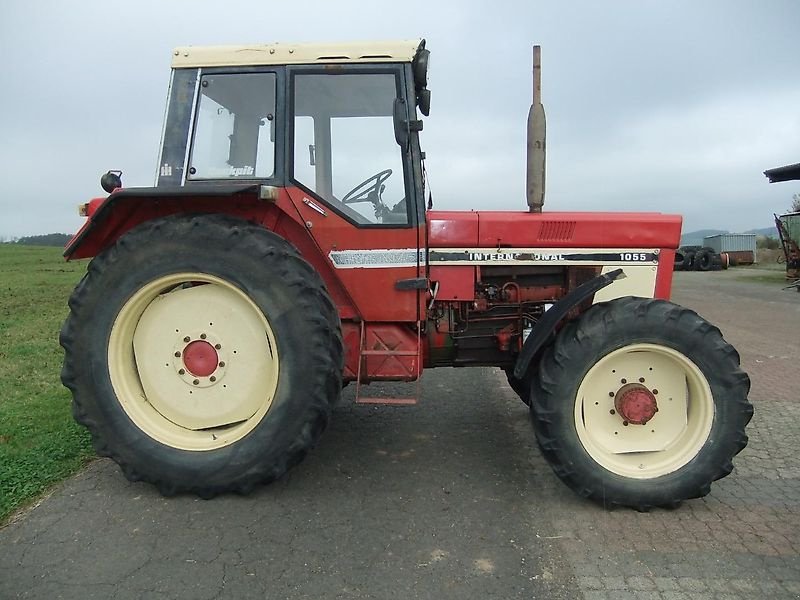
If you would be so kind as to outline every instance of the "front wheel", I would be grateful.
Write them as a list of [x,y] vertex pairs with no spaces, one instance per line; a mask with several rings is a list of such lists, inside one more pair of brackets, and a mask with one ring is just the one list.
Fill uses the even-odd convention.
[[624,298],[595,306],[578,319],[565,326],[540,362],[538,384],[533,397],[532,416],[540,448],[557,475],[577,493],[608,506],[627,505],[643,511],[655,506],[674,506],[682,500],[707,495],[711,482],[732,472],[732,458],[748,443],[745,428],[753,413],[748,399],[749,379],[739,366],[739,355],[723,338],[719,330],[688,309],[660,300]]

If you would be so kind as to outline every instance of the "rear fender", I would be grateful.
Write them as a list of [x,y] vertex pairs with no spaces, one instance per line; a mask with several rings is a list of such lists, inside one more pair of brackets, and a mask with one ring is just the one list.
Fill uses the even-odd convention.
[[68,243],[63,253],[67,260],[93,257],[115,242],[119,237],[137,225],[152,219],[179,213],[221,213],[261,221],[268,211],[269,203],[258,200],[258,185],[225,185],[193,189],[168,187],[117,189],[97,205],[95,200],[89,203],[91,213],[80,230]]
[[175,214],[224,214],[260,224],[278,234],[295,246],[300,253],[321,275],[342,319],[358,317],[353,304],[328,260],[322,254],[300,218],[284,189],[280,189],[276,200],[262,200],[259,196],[259,184],[228,184],[192,188],[182,187],[133,188],[116,190],[97,206],[78,233],[70,241],[63,252],[67,260],[90,258],[99,254],[112,245],[129,230],[147,221]]

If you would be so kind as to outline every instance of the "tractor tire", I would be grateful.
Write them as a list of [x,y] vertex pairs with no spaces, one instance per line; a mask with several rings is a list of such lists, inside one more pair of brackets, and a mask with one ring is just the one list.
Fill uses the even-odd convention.
[[673,271],[680,271],[684,270],[685,255],[681,250],[677,250],[675,254],[674,260]]
[[694,269],[695,260],[695,256],[696,252],[693,250],[688,250],[684,252],[684,259],[682,267],[682,270],[689,271]]
[[164,496],[189,491],[207,499],[223,492],[249,493],[257,484],[273,481],[302,460],[326,427],[333,406],[340,396],[343,365],[343,348],[338,314],[317,272],[283,238],[259,226],[224,215],[172,216],[148,222],[132,229],[90,263],[88,271],[69,299],[70,312],[59,337],[66,352],[61,380],[73,393],[73,416],[90,431],[97,454],[115,459],[128,479],[152,482]]
[[703,248],[695,253],[694,262],[694,270],[706,272],[712,270],[714,257],[716,253],[711,248]]
[[525,405],[530,406],[530,396],[531,386],[530,379],[523,380],[516,378],[513,374],[513,367],[508,367],[505,371],[509,385],[512,389],[519,397]]
[[627,297],[594,306],[576,320],[566,324],[540,362],[538,385],[533,391],[531,412],[538,444],[558,477],[578,494],[608,507],[622,504],[644,512],[652,507],[675,507],[683,500],[708,495],[711,483],[732,472],[732,458],[744,448],[748,439],[744,429],[754,412],[747,398],[750,385],[749,377],[740,369],[738,353],[724,340],[719,330],[694,312],[666,301]]

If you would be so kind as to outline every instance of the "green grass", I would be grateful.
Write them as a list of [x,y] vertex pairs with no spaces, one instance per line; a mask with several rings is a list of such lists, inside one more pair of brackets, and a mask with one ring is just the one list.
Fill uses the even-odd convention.
[[67,299],[86,269],[86,262],[66,263],[61,256],[61,248],[0,244],[0,524],[4,523],[12,512],[36,499],[58,481],[75,472],[93,456],[89,434],[72,420],[70,405],[71,395],[61,384],[59,377],[63,354],[58,342],[59,330],[67,314]]
[[[737,274],[735,278],[737,281],[748,282],[753,282],[771,285],[775,287],[789,285],[790,281],[786,279],[785,268],[782,270],[751,268],[753,267],[737,267],[737,270],[743,270],[742,274]],[[743,272],[746,268],[750,273]]]

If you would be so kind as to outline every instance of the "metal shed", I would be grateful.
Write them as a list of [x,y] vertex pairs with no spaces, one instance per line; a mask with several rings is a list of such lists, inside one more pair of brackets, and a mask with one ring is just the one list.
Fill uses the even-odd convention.
[[721,234],[705,237],[702,244],[711,248],[717,253],[728,253],[737,256],[746,260],[744,253],[751,253],[751,257],[752,262],[757,262],[756,247],[756,234],[727,233],[729,234]]

